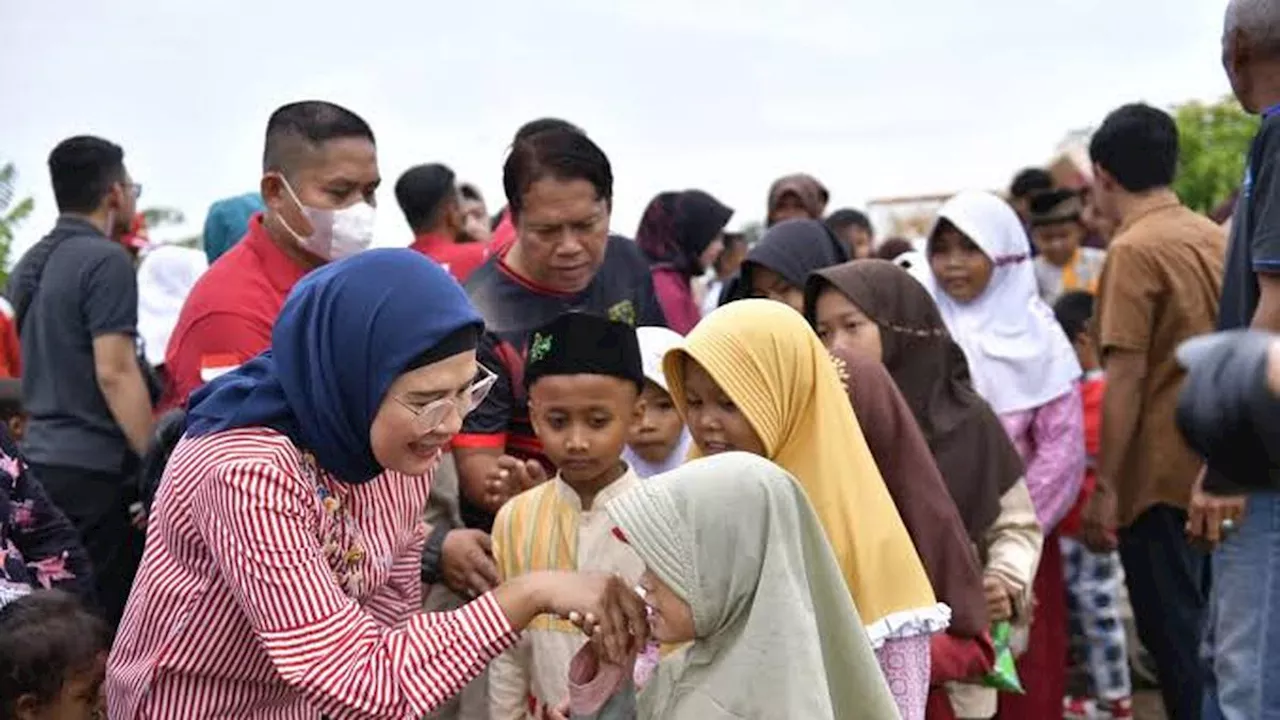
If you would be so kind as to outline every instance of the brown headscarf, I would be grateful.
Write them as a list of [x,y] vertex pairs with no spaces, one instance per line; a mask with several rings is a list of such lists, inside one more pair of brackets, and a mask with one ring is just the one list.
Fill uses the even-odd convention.
[[871,453],[923,564],[938,600],[947,604],[952,610],[950,633],[963,637],[978,637],[988,628],[988,616],[982,582],[982,573],[963,522],[916,421],[889,373],[878,361],[836,350],[832,354]]
[[811,175],[800,173],[780,177],[771,186],[768,194],[767,217],[767,226],[774,223],[774,213],[784,195],[793,194],[797,196],[811,219],[821,220],[829,200],[829,193],[825,186]]
[[952,339],[930,294],[912,276],[889,260],[861,260],[821,270],[811,276],[806,288],[806,313],[812,323],[816,298],[828,286],[834,286],[860,308],[880,329],[883,365],[894,379],[916,419],[957,506],[971,539],[978,543],[999,513],[1000,498],[1024,475],[1024,466],[1002,425],[988,404],[974,390],[963,351]]

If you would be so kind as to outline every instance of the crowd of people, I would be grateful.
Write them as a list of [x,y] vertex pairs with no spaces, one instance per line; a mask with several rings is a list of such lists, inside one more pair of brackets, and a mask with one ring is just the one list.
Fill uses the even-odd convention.
[[1280,573],[1273,433],[1280,424],[1280,343],[1254,332],[1187,341],[1220,330],[1280,332],[1280,205],[1271,195],[1280,156],[1280,11],[1259,0],[1233,0],[1227,12],[1223,62],[1240,103],[1263,118],[1233,213],[1217,222],[1186,208],[1173,191],[1180,137],[1170,115],[1146,104],[1123,105],[1104,118],[1089,142],[1090,185],[1063,188],[1043,169],[1020,171],[1005,194],[970,189],[948,199],[924,238],[879,238],[864,212],[829,208],[829,190],[808,173],[783,176],[766,189],[764,234],[750,239],[728,230],[736,213],[707,188],[659,192],[630,238],[611,227],[615,168],[587,131],[559,118],[534,119],[516,131],[501,171],[506,205],[493,215],[479,191],[440,163],[413,166],[393,186],[407,229],[402,247],[372,249],[381,176],[374,130],[353,111],[320,99],[286,104],[268,118],[258,189],[211,205],[200,251],[148,242],[122,147],[88,134],[65,139],[48,156],[59,221],[14,267],[0,314],[0,628],[0,720],[115,718],[458,718],[465,720],[688,718],[1124,719],[1134,715],[1125,604],[1155,669],[1168,718],[1280,719],[1274,625]]

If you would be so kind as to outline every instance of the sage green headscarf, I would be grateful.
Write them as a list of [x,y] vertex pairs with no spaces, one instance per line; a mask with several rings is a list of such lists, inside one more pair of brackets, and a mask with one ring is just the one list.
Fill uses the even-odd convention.
[[682,654],[664,662],[639,699],[639,718],[710,720],[717,718],[896,719],[899,715],[825,533],[802,488],[786,471],[757,455],[735,452],[700,459],[646,481],[606,505],[607,512],[649,568],[691,607],[697,639]]

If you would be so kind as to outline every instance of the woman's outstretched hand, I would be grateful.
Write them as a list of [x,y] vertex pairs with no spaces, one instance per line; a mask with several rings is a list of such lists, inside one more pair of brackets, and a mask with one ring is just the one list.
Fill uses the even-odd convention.
[[616,575],[578,573],[572,575],[573,581],[561,584],[552,602],[552,612],[572,622],[591,638],[606,660],[615,664],[624,664],[630,654],[637,652],[647,644],[649,629],[645,603],[629,584]]
[[521,630],[539,614],[550,613],[574,623],[595,642],[607,661],[622,665],[629,655],[642,649],[648,641],[649,629],[645,603],[627,583],[618,576],[594,573],[558,572],[538,572],[518,577],[495,590],[496,599],[514,628]]

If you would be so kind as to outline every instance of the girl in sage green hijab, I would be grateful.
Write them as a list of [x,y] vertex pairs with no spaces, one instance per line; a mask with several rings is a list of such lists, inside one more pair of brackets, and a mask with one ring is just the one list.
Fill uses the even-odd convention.
[[788,473],[764,458],[743,452],[732,452],[694,461],[647,481],[609,503],[605,510],[648,567],[640,583],[652,611],[653,638],[666,643],[693,642],[663,662],[637,699],[633,690],[632,669],[602,664],[590,643],[577,657],[571,670],[570,717],[581,720],[779,718],[822,720],[841,718],[895,719],[899,716],[826,535],[802,488]]

